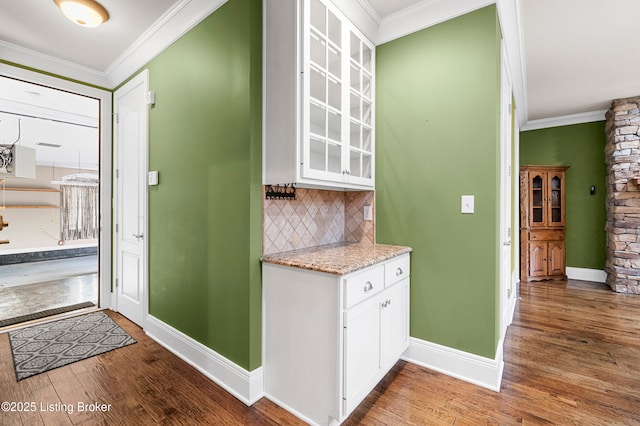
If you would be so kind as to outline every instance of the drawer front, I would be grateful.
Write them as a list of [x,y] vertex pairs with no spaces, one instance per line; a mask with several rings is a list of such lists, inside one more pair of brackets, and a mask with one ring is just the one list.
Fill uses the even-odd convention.
[[410,275],[410,260],[409,255],[404,255],[392,260],[385,264],[385,287],[388,287],[405,278]]
[[366,270],[344,278],[345,304],[345,308],[348,308],[378,293],[384,289],[384,265],[380,265],[375,267],[367,268]]
[[563,240],[565,237],[565,230],[539,230],[537,231],[530,231],[529,241],[550,241]]

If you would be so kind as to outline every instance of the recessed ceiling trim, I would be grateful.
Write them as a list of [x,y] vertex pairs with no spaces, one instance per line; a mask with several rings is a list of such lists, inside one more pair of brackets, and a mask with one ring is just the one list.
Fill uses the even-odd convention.
[[208,16],[227,2],[229,0],[181,0],[170,9],[152,26],[140,37],[117,59],[107,68],[106,74],[110,83],[110,88],[115,88],[183,35],[189,31]]
[[599,110],[590,112],[574,114],[562,116],[547,118],[528,121],[520,130],[524,131],[542,129],[556,127],[600,121],[604,121],[607,110]]
[[63,76],[100,87],[108,88],[109,84],[106,73],[51,56],[4,41],[0,40],[0,52],[2,52],[2,59],[5,61]]
[[424,0],[419,3],[408,7],[388,16],[383,19],[376,40],[376,46],[385,43],[415,32],[495,3],[495,0]]

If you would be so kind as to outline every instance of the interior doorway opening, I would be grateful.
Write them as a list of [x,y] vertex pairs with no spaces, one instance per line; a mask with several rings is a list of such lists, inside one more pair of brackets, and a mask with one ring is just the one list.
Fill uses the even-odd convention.
[[101,301],[100,269],[102,248],[101,209],[101,110],[104,106],[98,98],[11,76],[0,75],[0,155],[5,155],[0,161],[0,213],[5,224],[0,235],[0,316],[0,328],[82,309],[89,309],[104,305]]

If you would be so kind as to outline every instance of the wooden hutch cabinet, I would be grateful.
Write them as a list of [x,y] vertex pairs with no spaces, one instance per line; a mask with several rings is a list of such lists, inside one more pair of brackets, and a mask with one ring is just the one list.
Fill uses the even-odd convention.
[[565,173],[568,167],[546,166],[521,166],[520,171],[521,261],[521,282],[533,281],[549,279],[566,279],[565,248],[566,223],[565,214]]

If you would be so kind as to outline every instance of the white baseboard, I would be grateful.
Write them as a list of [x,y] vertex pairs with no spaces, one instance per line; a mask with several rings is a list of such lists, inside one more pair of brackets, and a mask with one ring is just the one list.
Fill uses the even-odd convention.
[[490,359],[416,338],[410,337],[409,347],[401,359],[480,386],[499,392],[504,367],[503,356],[503,343],[502,338],[498,345],[495,359]]
[[260,367],[250,372],[241,367],[209,348],[158,319],[148,314],[145,324],[145,333],[157,342],[212,380],[247,405],[251,405],[264,396],[264,381],[263,368]]
[[566,267],[566,273],[568,278],[571,279],[589,281],[602,283],[606,283],[606,271],[602,270],[583,268],[571,267]]

